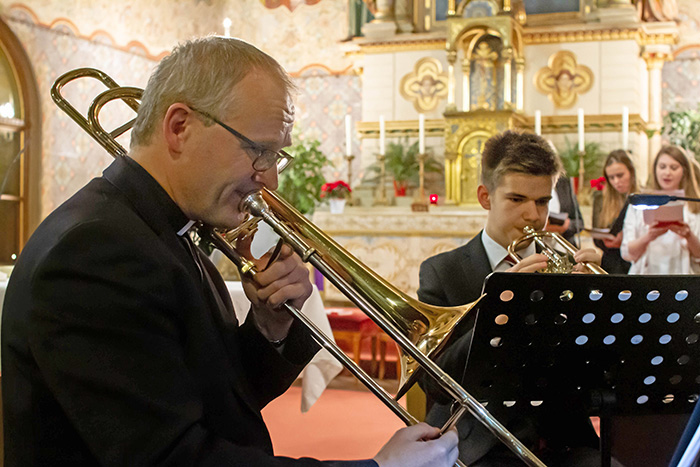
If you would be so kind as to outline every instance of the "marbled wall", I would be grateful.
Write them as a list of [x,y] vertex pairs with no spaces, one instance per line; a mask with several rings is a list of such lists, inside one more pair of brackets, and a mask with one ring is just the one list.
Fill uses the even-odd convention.
[[679,1],[678,5],[679,9],[679,29],[680,33],[679,42],[675,48],[675,57],[674,61],[666,63],[663,68],[662,77],[663,81],[662,106],[664,116],[670,111],[685,109],[696,108],[700,102],[700,2],[694,1]]
[[[49,93],[52,84],[61,73],[80,67],[96,67],[106,72],[121,84],[143,87],[157,60],[179,41],[197,35],[222,32],[221,19],[227,16],[232,18],[231,34],[249,41],[277,58],[295,77],[300,89],[296,102],[298,109],[298,126],[301,138],[312,138],[321,140],[321,149],[335,164],[327,169],[327,178],[344,178],[347,169],[344,159],[344,115],[349,112],[357,122],[361,115],[361,79],[351,72],[348,61],[340,50],[340,41],[345,35],[346,19],[345,2],[326,0],[314,2],[296,0],[275,8],[266,8],[260,0],[155,0],[151,2],[88,0],[56,2],[40,0],[31,0],[21,3],[0,2],[3,18],[21,41],[33,66],[41,101],[42,117],[42,135],[41,212],[44,217],[109,164],[111,157],[60,110],[54,105]],[[100,84],[84,81],[66,87],[66,95],[83,112],[93,97],[102,89]],[[130,118],[130,112],[124,109],[106,112],[105,128],[113,128]],[[353,147],[359,149],[359,141],[355,136]],[[353,173],[358,174],[358,159]]]
[[[155,62],[141,55],[117,49],[110,44],[97,40],[89,40],[78,37],[73,29],[63,24],[57,24],[51,29],[36,24],[33,17],[20,9],[12,9],[5,18],[8,24],[22,43],[33,67],[41,102],[42,122],[42,135],[41,212],[44,217],[93,177],[99,175],[112,159],[109,155],[54,104],[50,96],[50,89],[57,77],[67,71],[81,67],[97,67],[109,74],[118,82],[143,87]],[[82,80],[66,87],[65,94],[81,112],[85,112],[92,98],[105,87],[97,82]],[[115,122],[115,118],[107,118],[103,124],[109,129]]]

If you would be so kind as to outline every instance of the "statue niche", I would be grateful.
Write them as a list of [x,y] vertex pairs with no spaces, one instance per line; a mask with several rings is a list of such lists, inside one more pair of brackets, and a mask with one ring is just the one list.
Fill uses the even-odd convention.
[[491,36],[486,36],[478,41],[469,63],[470,69],[470,86],[471,93],[470,100],[471,106],[470,110],[494,110],[499,107],[499,99],[498,84],[501,80],[499,67],[497,65],[502,45],[498,38]]

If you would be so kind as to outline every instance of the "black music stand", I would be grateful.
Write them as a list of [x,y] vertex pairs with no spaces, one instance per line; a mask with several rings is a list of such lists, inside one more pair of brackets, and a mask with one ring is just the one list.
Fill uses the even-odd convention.
[[[633,417],[637,429],[647,416],[666,416],[667,426],[656,427],[655,440],[673,433],[665,466],[669,461],[700,391],[700,278],[691,276],[572,275],[494,273],[487,278],[484,288],[486,295],[480,302],[463,382],[468,390],[497,418],[543,414],[580,407],[601,418],[601,465],[610,466],[613,441],[624,440],[629,434],[629,425],[614,425],[617,418]],[[623,463],[632,461],[624,459],[624,444],[613,449],[617,458]],[[640,453],[644,449],[635,442],[634,450]],[[656,453],[664,450],[660,446],[653,446]]]

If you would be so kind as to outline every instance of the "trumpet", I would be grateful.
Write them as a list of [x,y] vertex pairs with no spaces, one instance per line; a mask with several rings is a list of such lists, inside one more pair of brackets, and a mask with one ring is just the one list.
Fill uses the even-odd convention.
[[[399,345],[401,352],[402,381],[413,381],[418,370],[423,371],[454,399],[456,409],[451,417],[442,428],[442,432],[449,430],[467,411],[482,423],[526,464],[535,467],[544,467],[543,463],[515,437],[457,382],[434,362],[456,325],[472,308],[476,302],[458,307],[438,307],[422,303],[404,294],[368,268],[314,225],[282,198],[267,189],[245,195],[240,208],[251,216],[235,231],[223,232],[201,223],[196,226],[199,236],[217,248],[238,267],[242,275],[254,278],[257,272],[255,265],[236,250],[235,245],[242,237],[253,234],[259,221],[265,222],[306,262],[311,264],[364,312]],[[110,132],[106,131],[99,121],[99,113],[105,104],[113,100],[122,99],[136,111],[142,90],[135,88],[122,88],[100,70],[84,68],[69,72],[58,78],[51,90],[52,99],[80,126],[115,157],[126,155],[126,150],[114,139],[129,129],[133,120]],[[392,411],[408,425],[417,424],[418,420],[352,360],[327,336],[299,310],[290,304],[285,302],[284,309],[307,326],[315,341],[336,358]],[[85,118],[61,95],[61,88],[70,81],[83,77],[91,77],[101,81],[109,88],[94,99]]]
[[[513,241],[507,248],[508,255],[514,262],[518,263],[522,260],[516,252],[520,245],[533,239],[540,248],[540,253],[545,255],[548,260],[546,269],[540,272],[553,273],[563,273],[567,274],[573,272],[574,264],[567,255],[574,255],[578,250],[560,234],[546,231],[536,231],[533,227],[527,226],[523,230],[524,235]],[[588,262],[582,263],[587,270],[594,274],[608,274],[605,270],[597,264]],[[545,238],[553,238],[566,254],[561,254],[544,241]]]

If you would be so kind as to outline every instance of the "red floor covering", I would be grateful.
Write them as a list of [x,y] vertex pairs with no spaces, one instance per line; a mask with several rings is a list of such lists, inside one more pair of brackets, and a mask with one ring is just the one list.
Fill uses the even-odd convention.
[[302,414],[300,410],[300,387],[292,387],[286,393],[270,404],[263,411],[263,416],[271,433],[275,454],[292,457],[312,457],[324,460],[364,459],[373,457],[396,430],[405,425],[372,394],[367,392],[327,389],[308,413]]

